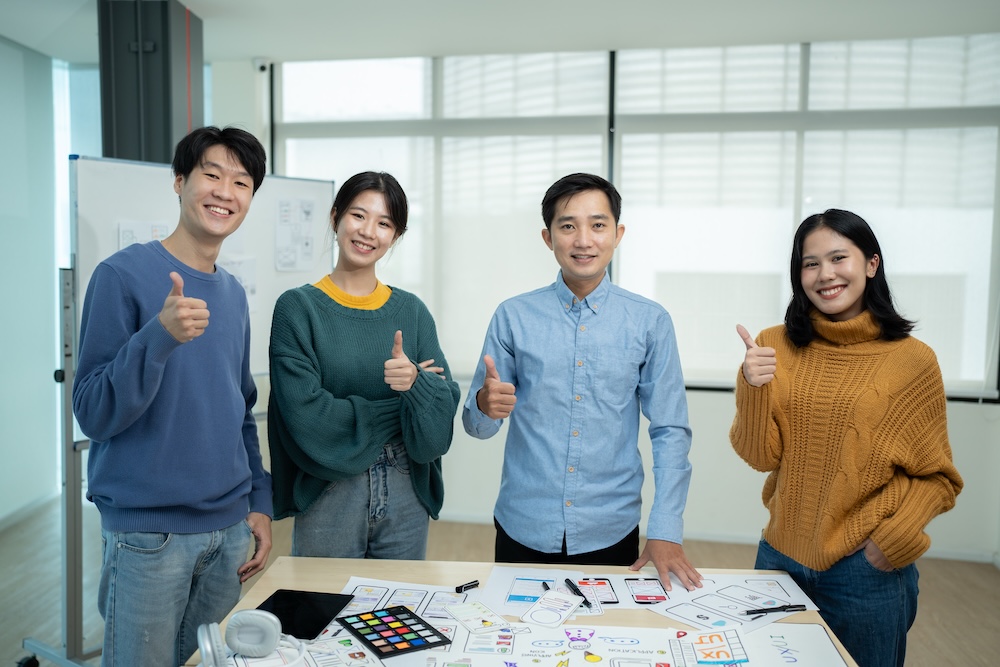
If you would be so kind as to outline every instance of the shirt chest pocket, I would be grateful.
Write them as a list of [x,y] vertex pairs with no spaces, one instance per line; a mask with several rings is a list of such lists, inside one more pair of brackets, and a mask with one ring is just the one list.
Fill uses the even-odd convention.
[[640,376],[640,371],[644,358],[644,351],[633,347],[615,346],[609,346],[599,350],[594,356],[592,381],[593,385],[603,400],[627,402],[636,392]]

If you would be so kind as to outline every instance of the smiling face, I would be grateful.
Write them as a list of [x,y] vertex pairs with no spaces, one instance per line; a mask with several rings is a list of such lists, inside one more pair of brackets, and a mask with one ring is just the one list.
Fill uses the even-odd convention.
[[880,260],[877,254],[868,259],[853,242],[827,227],[821,226],[804,238],[802,249],[801,284],[808,299],[817,309],[833,321],[844,321],[857,316],[865,309],[864,294],[867,280],[874,277]]
[[557,262],[561,268],[564,281],[577,298],[583,299],[601,283],[614,252],[624,233],[624,226],[616,223],[607,197],[601,190],[587,190],[564,198],[557,203],[550,229],[542,229],[542,237],[546,244],[554,253]]
[[383,194],[373,190],[365,190],[354,198],[343,213],[337,211],[333,212],[337,243],[340,250],[337,263],[337,269],[343,271],[374,270],[376,262],[384,256],[397,238],[396,226],[390,214]]
[[178,231],[200,245],[217,246],[228,236],[238,229],[248,212],[253,195],[253,179],[243,166],[223,145],[215,144],[205,151],[199,164],[186,176],[176,175],[174,186],[175,192],[180,196],[181,208]]

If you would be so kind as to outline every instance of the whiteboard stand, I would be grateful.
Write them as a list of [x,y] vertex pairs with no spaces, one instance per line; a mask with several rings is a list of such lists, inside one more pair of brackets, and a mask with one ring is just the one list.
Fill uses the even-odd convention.
[[82,454],[89,446],[89,440],[74,441],[74,425],[72,405],[72,388],[75,368],[76,322],[73,269],[60,269],[60,309],[61,347],[63,367],[55,372],[55,381],[62,383],[63,435],[62,460],[63,477],[62,481],[63,581],[63,647],[53,647],[30,637],[23,640],[22,645],[24,649],[57,665],[86,665],[86,661],[100,654],[101,648],[84,651],[83,646],[83,528],[82,503]]

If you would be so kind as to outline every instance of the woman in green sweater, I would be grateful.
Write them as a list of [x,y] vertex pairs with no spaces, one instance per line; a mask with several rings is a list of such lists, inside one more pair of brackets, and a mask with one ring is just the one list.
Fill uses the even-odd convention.
[[443,499],[441,456],[449,450],[460,395],[439,345],[434,320],[419,297],[378,281],[375,265],[406,230],[408,207],[405,193],[391,174],[365,171],[348,179],[338,191],[330,215],[339,253],[334,271],[316,283],[287,291],[276,301],[269,350],[271,391],[267,417],[276,519],[295,515],[292,554],[298,556],[421,559],[425,556],[429,518],[437,518]]
[[792,297],[783,325],[766,329],[754,340],[742,326],[737,327],[746,347],[744,364],[737,375],[736,416],[729,435],[736,452],[755,469],[769,473],[761,496],[771,515],[759,545],[756,568],[786,570],[818,606],[822,616],[861,667],[903,667],[908,630],[916,615],[918,573],[914,562],[930,545],[925,529],[931,518],[953,507],[963,482],[953,463],[947,432],[945,392],[936,358],[931,348],[909,335],[914,325],[896,312],[885,276],[882,253],[874,234],[863,219],[848,211],[833,209],[806,219],[795,234],[791,258]]

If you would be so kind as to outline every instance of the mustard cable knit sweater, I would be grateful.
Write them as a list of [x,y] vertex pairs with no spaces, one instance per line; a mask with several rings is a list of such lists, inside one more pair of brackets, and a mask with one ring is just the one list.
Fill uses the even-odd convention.
[[747,384],[740,369],[736,387],[737,413],[729,435],[735,451],[756,470],[769,472],[761,496],[771,515],[763,536],[774,548],[813,570],[826,570],[870,537],[897,569],[915,561],[931,543],[924,529],[933,517],[952,508],[964,483],[954,467],[947,432],[945,395],[936,356],[928,346],[911,336],[897,341],[879,340],[880,328],[868,310],[846,322],[832,322],[814,310],[812,319],[818,338],[799,349],[788,339],[783,325],[763,330],[756,342],[777,350],[777,369],[773,381],[759,388]]

